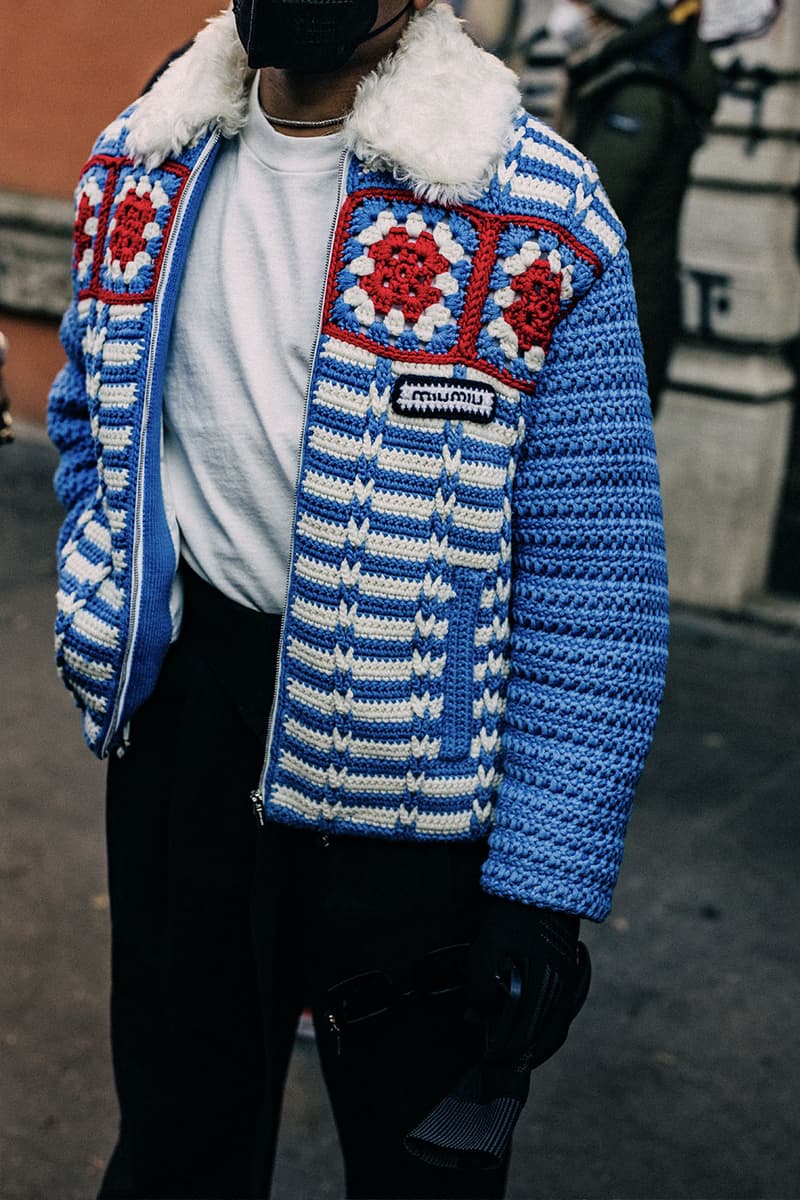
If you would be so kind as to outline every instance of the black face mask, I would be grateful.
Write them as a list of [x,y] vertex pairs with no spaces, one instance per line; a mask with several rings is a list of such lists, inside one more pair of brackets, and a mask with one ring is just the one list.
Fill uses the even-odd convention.
[[399,20],[413,6],[413,0],[409,0],[393,18],[377,29],[372,29],[378,10],[378,0],[234,0],[234,14],[239,37],[247,53],[249,67],[254,68],[273,66],[305,73],[323,73],[338,70],[347,63],[358,45],[376,36]]

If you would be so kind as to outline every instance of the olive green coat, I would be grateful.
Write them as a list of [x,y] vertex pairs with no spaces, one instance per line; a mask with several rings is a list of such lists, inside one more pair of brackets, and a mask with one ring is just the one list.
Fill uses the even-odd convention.
[[596,165],[611,200],[627,232],[653,409],[664,384],[669,352],[680,327],[680,298],[677,265],[678,224],[692,156],[710,123],[718,99],[718,76],[707,49],[698,37],[695,19],[676,25],[662,9],[605,43],[600,50],[570,67],[569,109],[571,124],[568,135]]

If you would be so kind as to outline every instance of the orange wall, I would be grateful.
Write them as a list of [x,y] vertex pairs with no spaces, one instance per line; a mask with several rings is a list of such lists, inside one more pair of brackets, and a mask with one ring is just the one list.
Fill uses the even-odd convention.
[[136,4],[107,0],[0,0],[0,44],[3,62],[0,72],[0,112],[3,116],[0,137],[0,188],[51,196],[70,197],[81,166],[98,131],[138,94],[151,74],[171,50],[194,35],[206,19],[224,6],[217,0],[136,0]]
[[46,401],[51,382],[66,359],[58,337],[58,326],[56,322],[19,318],[0,312],[0,328],[7,337],[9,345],[8,357],[3,369],[4,380],[12,405],[12,416],[37,423],[43,422],[46,414]]
[[[100,129],[140,92],[147,80],[171,50],[186,42],[223,4],[223,0],[138,0],[134,5],[105,0],[0,0],[0,44],[3,60],[0,75],[0,189],[70,199],[79,172]],[[9,339],[9,355],[4,374],[17,416],[43,421],[49,384],[63,359],[55,322],[22,319],[0,311],[0,327]]]

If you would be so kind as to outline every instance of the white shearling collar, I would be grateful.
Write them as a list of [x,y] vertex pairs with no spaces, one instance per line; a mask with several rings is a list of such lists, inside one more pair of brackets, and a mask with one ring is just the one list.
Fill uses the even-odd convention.
[[[400,181],[407,183],[421,199],[460,204],[476,198],[488,183],[508,147],[511,124],[521,101],[516,76],[496,58],[472,42],[447,4],[438,1],[412,18],[398,45],[359,86],[354,105],[344,127],[345,144],[369,166],[390,171]],[[223,136],[233,137],[246,122],[249,86],[253,76],[237,35],[231,10],[211,19],[188,51],[173,63],[138,104],[129,121],[127,152],[150,168],[178,153],[209,129],[218,129]]]

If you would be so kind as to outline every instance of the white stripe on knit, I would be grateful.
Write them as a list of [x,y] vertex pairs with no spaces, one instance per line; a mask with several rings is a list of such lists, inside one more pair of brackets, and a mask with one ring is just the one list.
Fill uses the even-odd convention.
[[351,364],[356,364],[365,368],[370,372],[374,371],[377,360],[377,355],[361,347],[329,336],[323,344],[322,353],[322,358],[329,358]]
[[344,505],[349,505],[352,499],[354,490],[352,481],[340,479],[331,475],[308,469],[301,484],[303,493],[323,499],[331,500]]
[[332,677],[334,672],[334,656],[333,651],[326,651],[308,644],[296,637],[290,637],[287,649],[288,657],[322,674]]
[[339,433],[323,428],[313,428],[309,437],[309,445],[315,451],[334,458],[340,458],[346,460],[354,460],[359,457],[363,449],[362,439],[348,434]]
[[[336,820],[353,824],[362,824],[390,830],[398,826],[413,826],[422,834],[462,834],[470,829],[473,810],[478,811],[474,802],[468,809],[455,813],[419,813],[417,809],[409,810],[404,806],[388,809],[378,807],[314,801],[295,789],[280,784],[270,795],[269,802],[315,820],[319,818],[329,822]],[[481,811],[480,819],[487,820],[491,809],[491,804]]]
[[519,404],[520,400],[520,391],[512,386],[502,382],[484,372],[472,367],[468,367],[466,373],[466,378],[469,380],[483,383],[493,388],[497,393],[513,403]]
[[346,586],[358,584],[361,595],[377,598],[417,602],[421,589],[421,581],[412,579],[401,579],[366,573],[362,574],[360,564],[356,563],[350,572],[338,566],[317,561],[301,554],[296,560],[296,569],[298,576],[318,586],[327,588],[337,595],[343,578]]
[[454,377],[454,368],[452,364],[431,362],[405,362],[401,360],[394,360],[391,366],[392,373],[396,378],[405,375],[411,376],[445,378],[450,379]]
[[417,538],[407,537],[382,533],[369,533],[367,540],[367,552],[373,555],[408,562],[426,563],[431,553],[431,537]]
[[364,572],[360,575],[359,590],[363,596],[382,600],[391,599],[418,603],[422,587],[422,581],[415,578],[402,579],[384,575],[380,573]]
[[121,323],[141,318],[144,314],[146,306],[143,304],[126,305],[122,304],[115,304],[110,307],[109,318],[108,316],[109,323]]
[[451,567],[466,567],[483,572],[496,569],[498,558],[496,551],[484,553],[457,547],[448,547],[447,562]]
[[573,190],[567,186],[539,177],[527,176],[516,173],[510,181],[510,189],[512,194],[518,197],[551,204],[556,207],[566,210],[573,198]]
[[64,647],[63,656],[65,660],[73,670],[91,679],[104,682],[112,677],[113,670],[112,665],[91,661],[68,647]]
[[337,818],[355,823],[368,824],[380,828],[393,829],[398,822],[397,810],[393,807],[389,809],[371,808],[367,806],[344,806],[339,802],[332,805],[327,802],[316,802],[305,796],[303,792],[283,784],[273,789],[268,802],[314,820],[320,817],[327,821],[332,821]]
[[485,509],[478,509],[471,506],[456,504],[453,515],[454,527],[471,531],[492,534],[499,532],[503,523],[503,514],[495,510]]
[[126,383],[124,384],[105,384],[100,386],[98,396],[101,406],[106,407],[129,408],[137,402],[137,383]]
[[[338,595],[341,579],[340,570],[338,566],[317,561],[305,555],[299,554],[295,564],[295,570],[298,577],[317,586],[326,588]],[[358,571],[353,572],[357,575]]]
[[99,583],[108,572],[109,568],[107,562],[93,563],[77,550],[73,550],[67,557],[62,566],[63,571],[79,583]]
[[129,472],[127,468],[111,468],[106,466],[104,470],[104,479],[107,490],[113,492],[126,490],[129,480]]
[[388,425],[398,427],[405,430],[416,430],[432,436],[442,436],[447,418],[427,417],[417,417],[392,410],[389,416]]
[[285,750],[280,754],[280,768],[300,781],[322,789],[330,782],[335,786],[346,786],[348,794],[382,794],[388,796],[403,796],[407,790],[406,777],[394,777],[377,774],[360,776],[347,769],[332,772],[328,767],[321,768],[302,760],[290,752]]
[[83,536],[99,549],[107,553],[111,552],[111,538],[109,530],[104,526],[93,519],[86,523],[83,530]]
[[[407,700],[375,701],[354,699],[348,696],[344,698],[348,704],[348,709],[356,720],[391,723],[411,723],[416,715],[424,715],[427,710],[432,719],[438,719],[441,715],[443,704],[443,697],[432,698],[426,693],[420,697],[412,697]],[[290,680],[287,686],[291,698],[309,708],[328,715],[333,711],[334,699],[329,691],[322,692],[299,681]]]
[[[305,513],[299,516],[296,526],[296,532],[298,536],[307,538],[326,547],[339,549],[344,545],[348,535],[348,526],[344,524],[334,524],[333,521],[327,520]],[[341,519],[346,520],[348,516],[347,510],[342,510]]]
[[[347,525],[325,521],[320,517],[302,515],[297,523],[297,534],[322,545],[340,550],[348,540],[351,546],[365,545],[367,554],[374,554],[374,558],[392,558],[404,563],[425,563],[437,546],[437,541],[432,534],[415,538],[405,538],[400,534],[374,532],[370,529],[367,516],[360,524],[351,518]],[[447,545],[445,538],[438,543],[441,554],[453,566],[471,566],[480,571],[487,571],[497,564],[498,551],[480,552]],[[499,529],[502,522],[495,522],[495,530]],[[466,522],[462,528],[470,528]],[[333,587],[332,576],[329,587]]]
[[397,516],[402,512],[402,520],[411,519],[426,522],[430,520],[434,512],[435,502],[433,498],[417,495],[403,495],[402,500],[396,492],[376,488],[372,500],[372,510],[378,513]]
[[139,342],[121,341],[108,342],[104,345],[102,355],[104,363],[113,366],[132,366],[138,362],[142,353],[142,348]]
[[[502,526],[503,512],[479,508],[462,504],[456,504],[453,509],[453,525],[458,528],[478,532],[497,533]],[[427,523],[432,517],[436,501],[431,497],[406,495],[402,497],[402,513],[404,519],[412,519]],[[376,488],[372,500],[372,510],[388,516],[397,515],[400,510],[400,499],[396,492]]]
[[97,713],[102,713],[106,711],[107,705],[107,698],[98,696],[72,679],[70,681],[70,688],[73,693],[84,702],[84,704]]
[[504,487],[507,479],[507,468],[503,465],[494,465],[464,457],[464,452],[462,448],[462,463],[459,474],[460,481],[473,487],[489,490],[496,490]]
[[[356,639],[393,642],[409,642],[414,635],[415,625],[415,618],[398,618],[358,612],[353,621],[353,631]],[[335,629],[341,618],[336,607],[324,607],[297,597],[292,603],[292,614],[295,619],[317,629],[330,631]],[[448,621],[435,621],[432,633],[433,637],[440,639],[447,635]],[[487,592],[488,600],[486,606],[490,607],[494,602],[494,590]],[[419,589],[419,585],[414,584],[415,594]],[[362,588],[362,595],[366,594]]]
[[526,137],[521,144],[521,153],[530,160],[548,163],[557,167],[579,179],[583,179],[585,175],[585,166],[566,154],[562,153],[553,146]]
[[363,416],[367,411],[370,400],[368,392],[359,392],[345,385],[325,379],[321,379],[314,392],[313,401],[314,405],[333,409],[341,412]]
[[103,581],[98,589],[98,597],[116,611],[118,611],[122,608],[124,601],[124,593],[109,577]]
[[76,632],[88,640],[98,645],[108,648],[115,648],[119,639],[119,633],[118,628],[87,612],[85,608],[80,608],[75,611],[73,618],[73,627]]
[[[441,456],[434,454],[426,454],[380,445],[378,463],[380,470],[419,478],[438,479],[441,473]],[[313,449],[330,457],[353,461],[363,453],[368,456],[375,451],[375,445],[382,439],[380,434],[373,445],[368,445],[366,440],[326,430],[314,429],[311,433],[309,441]],[[506,466],[488,464],[484,462],[465,460],[460,469],[460,479],[474,487],[493,490],[504,485],[507,473]]]
[[[337,733],[338,749],[348,754],[351,759],[374,759],[382,761],[405,761],[412,756],[418,759],[429,757],[434,760],[440,752],[441,739],[429,737],[385,741],[354,737],[349,733],[342,735]],[[290,718],[285,721],[284,729],[287,735],[325,756],[329,755],[333,741],[331,735],[305,725],[299,720]]]
[[82,722],[85,735],[90,744],[94,743],[95,739],[99,736],[101,729],[100,725],[92,718],[91,711],[87,709],[84,713]]
[[361,774],[349,768],[336,769],[332,764],[327,767],[317,767],[300,759],[289,751],[283,751],[280,756],[280,768],[302,781],[321,788],[330,783],[335,787],[346,786],[348,794],[355,795],[362,794],[403,796],[413,785],[413,790],[426,798],[453,799],[472,796],[475,790],[476,774],[480,774],[480,766],[471,770],[466,776],[451,776],[436,778],[404,775],[399,777],[385,774]]
[[322,674],[332,676],[337,666],[349,672],[355,680],[369,682],[378,682],[391,680],[406,681],[417,675],[441,676],[445,663],[444,655],[431,657],[430,652],[423,656],[413,649],[409,658],[407,643],[403,648],[403,656],[396,659],[367,658],[356,654],[351,646],[345,653],[338,651],[343,661],[337,662],[337,652],[320,649],[296,637],[291,637],[288,649],[289,657]]
[[584,219],[583,223],[587,229],[599,239],[614,256],[618,253],[622,245],[622,240],[595,209],[590,209]]
[[104,448],[109,451],[121,451],[126,449],[130,446],[132,438],[132,426],[115,427],[101,426],[98,432],[98,438]]
[[286,735],[327,757],[331,751],[332,739],[330,734],[307,726],[295,718],[291,717],[286,719],[283,724],[283,730]]

